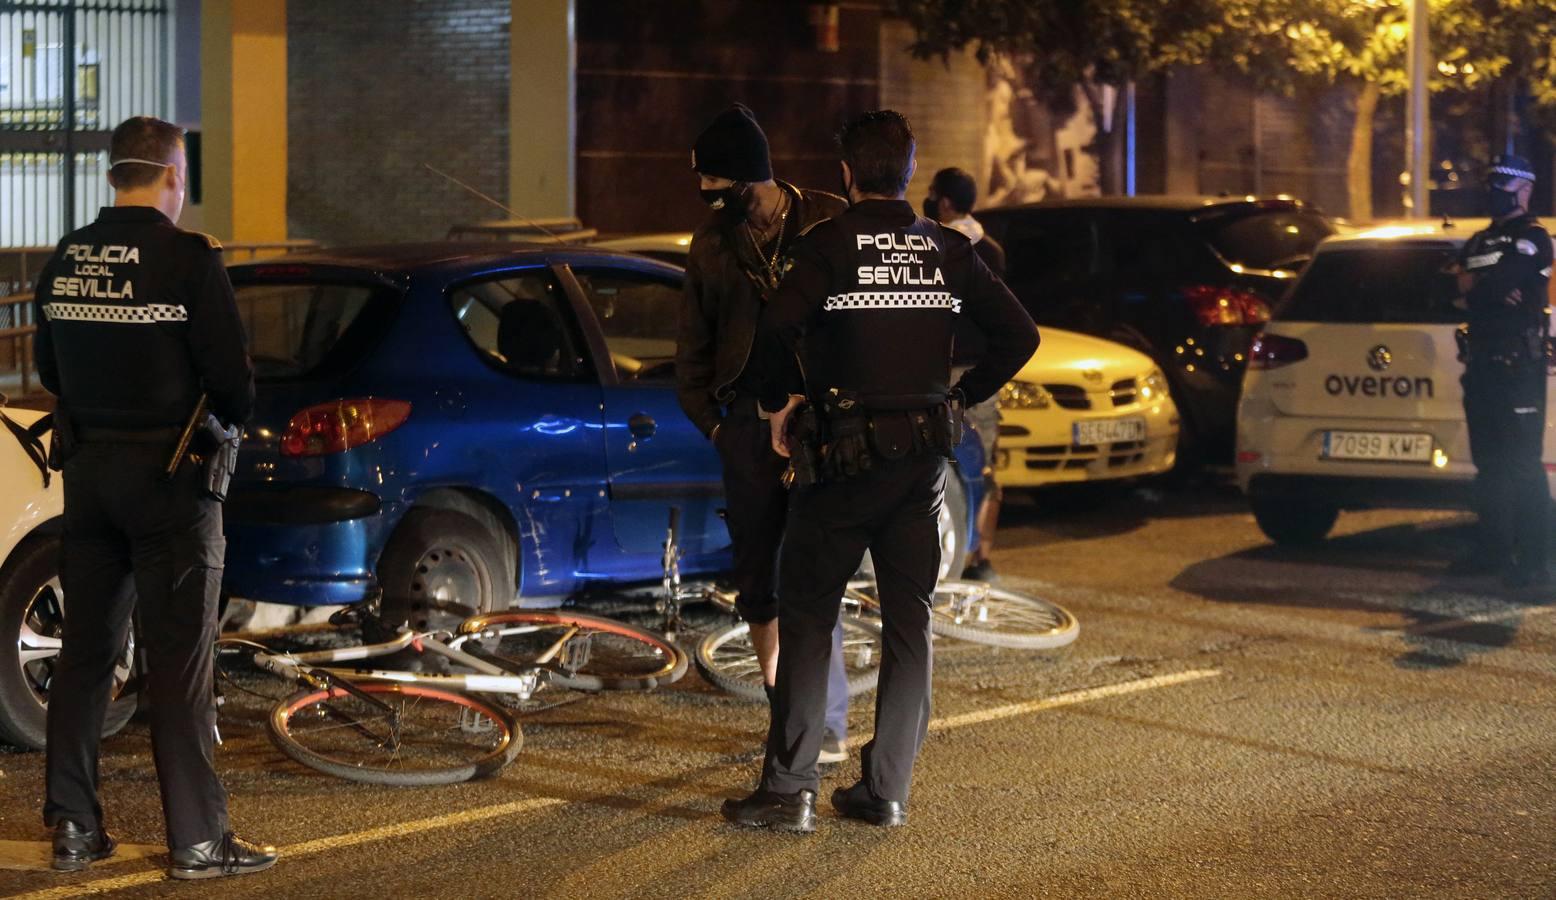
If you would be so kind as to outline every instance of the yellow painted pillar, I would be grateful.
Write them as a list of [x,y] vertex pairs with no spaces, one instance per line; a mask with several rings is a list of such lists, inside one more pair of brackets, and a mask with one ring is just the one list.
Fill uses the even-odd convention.
[[566,218],[575,215],[575,63],[574,0],[511,0],[509,139],[509,205],[524,216],[535,218]]
[[257,243],[281,241],[287,239],[287,67],[286,0],[202,0],[201,15],[202,198],[200,222],[204,230],[229,243]]

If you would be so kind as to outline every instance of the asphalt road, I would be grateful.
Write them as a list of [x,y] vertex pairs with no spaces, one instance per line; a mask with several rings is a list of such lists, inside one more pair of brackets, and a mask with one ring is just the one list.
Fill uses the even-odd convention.
[[[908,828],[881,830],[825,815],[814,836],[737,831],[717,818],[718,801],[748,790],[757,775],[764,711],[722,696],[692,675],[660,694],[585,697],[527,717],[523,754],[496,779],[449,788],[385,789],[340,782],[289,763],[265,739],[258,703],[230,703],[219,757],[240,832],[284,847],[284,860],[270,873],[198,886],[162,882],[155,856],[127,858],[76,876],[0,868],[0,895],[67,897],[99,890],[126,897],[219,893],[224,897],[1204,897],[1556,897],[1556,607],[1536,596],[1503,596],[1487,581],[1447,578],[1443,568],[1466,534],[1462,517],[1397,511],[1346,515],[1326,546],[1297,553],[1267,545],[1233,491],[1204,489],[1076,497],[1008,506],[995,559],[1008,584],[1058,598],[1082,620],[1080,641],[1054,654],[989,649],[947,641],[937,643],[936,724],[919,763]],[[112,828],[122,840],[158,849],[161,827],[144,725],[109,741],[102,771]],[[0,861],[41,852],[41,839],[41,754],[0,754]],[[856,761],[823,776],[823,795],[857,778]],[[871,705],[866,697],[852,712],[858,736],[867,736]]]

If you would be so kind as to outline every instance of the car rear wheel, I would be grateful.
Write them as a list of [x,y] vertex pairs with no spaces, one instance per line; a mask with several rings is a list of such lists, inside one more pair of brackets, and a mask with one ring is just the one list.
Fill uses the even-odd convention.
[[[66,605],[59,574],[60,542],[56,536],[23,543],[0,573],[0,740],[25,749],[42,750],[46,745],[49,692],[58,664]],[[114,672],[113,696],[104,718],[103,735],[112,735],[122,729],[136,711],[135,695],[119,696],[130,677],[134,655],[133,636]]]
[[1255,520],[1264,534],[1277,544],[1289,546],[1301,546],[1317,544],[1327,536],[1337,520],[1340,511],[1334,505],[1308,501],[1288,500],[1254,499],[1251,504]]
[[380,559],[378,572],[383,591],[383,620],[392,626],[407,622],[417,632],[453,627],[471,615],[506,610],[516,592],[516,556],[512,541],[494,518],[489,523],[466,513],[437,508],[416,508],[407,513],[393,534]]

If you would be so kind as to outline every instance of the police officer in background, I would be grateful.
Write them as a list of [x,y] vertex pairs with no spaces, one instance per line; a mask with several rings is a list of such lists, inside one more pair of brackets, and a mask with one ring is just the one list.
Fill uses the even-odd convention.
[[53,868],[73,872],[114,854],[97,793],[100,736],[115,669],[135,616],[149,699],[153,746],[174,878],[199,879],[257,871],[273,865],[277,852],[236,839],[229,828],[226,794],[214,768],[213,645],[225,546],[220,505],[202,494],[203,479],[195,464],[186,460],[169,479],[164,476],[185,425],[205,393],[211,412],[229,426],[245,421],[254,401],[253,374],[235,301],[215,238],[176,228],[188,178],[182,130],[157,118],[137,117],[123,122],[112,134],[108,175],[116,200],[91,224],[64,237],[41,273],[36,293],[35,355],[42,385],[59,398],[55,425],[64,476],[63,589],[69,599],[61,653],[48,704],[46,824],[54,828]]
[[[792,458],[801,481],[816,462],[820,481],[795,490],[779,566],[780,642],[775,707],[759,789],[748,797],[724,802],[723,816],[739,825],[813,831],[828,641],[846,583],[868,548],[874,561],[883,616],[883,651],[873,740],[862,750],[862,781],[831,796],[839,814],[882,826],[905,825],[912,768],[929,723],[931,667],[930,612],[940,561],[937,519],[943,500],[948,458],[961,437],[960,406],[986,400],[1030,358],[1038,343],[1037,328],[1007,288],[989,272],[963,234],[916,215],[903,196],[914,169],[914,139],[907,120],[895,111],[876,111],[850,121],[840,134],[842,180],[852,205],[847,213],[814,226],[794,245],[784,282],[764,313],[758,345],[764,355],[762,405],[771,412],[774,447]],[[983,332],[988,344],[981,361],[952,386],[950,374],[953,328],[963,315]],[[820,450],[812,447],[811,424],[820,429]],[[807,394],[813,409],[794,413]],[[789,432],[789,418],[808,425]]]
[[[945,168],[936,173],[928,189],[923,208],[924,215],[964,234],[972,243],[974,250],[995,276],[1003,280],[1006,272],[1006,257],[1003,247],[985,232],[981,224],[971,213],[977,198],[976,182],[971,174],[959,168]],[[990,557],[997,528],[1003,492],[994,477],[998,439],[999,415],[997,395],[966,409],[966,420],[977,433],[984,450],[984,495],[976,515],[978,545],[969,552],[962,579],[992,581],[996,576]],[[953,377],[958,377],[979,359],[984,350],[982,336],[967,320],[959,320],[955,334],[953,357]]]
[[1548,583],[1546,509],[1550,501],[1541,457],[1546,418],[1546,382],[1547,292],[1552,263],[1552,242],[1528,208],[1535,177],[1528,161],[1512,155],[1494,158],[1488,180],[1492,224],[1466,241],[1454,267],[1468,312],[1462,352],[1466,366],[1462,380],[1465,412],[1476,475],[1479,549],[1454,564],[1454,574],[1499,573],[1509,587],[1517,588]]
[[[702,196],[713,212],[695,233],[690,246],[677,342],[676,371],[678,398],[685,413],[714,445],[722,464],[738,612],[750,626],[750,636],[770,698],[779,649],[775,571],[787,513],[788,493],[781,481],[787,462],[773,451],[767,421],[758,408],[757,357],[752,351],[759,314],[782,279],[780,265],[795,237],[812,224],[845,211],[845,199],[823,191],[801,189],[774,177],[767,138],[750,109],[737,103],[716,116],[695,140],[692,163]],[[848,684],[842,653],[841,624],[834,629],[826,734],[821,761],[831,763],[846,760]]]

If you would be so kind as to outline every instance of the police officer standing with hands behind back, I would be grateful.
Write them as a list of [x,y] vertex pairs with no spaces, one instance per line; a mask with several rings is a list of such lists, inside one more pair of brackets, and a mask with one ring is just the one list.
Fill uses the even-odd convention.
[[[903,115],[879,110],[849,121],[840,135],[842,181],[852,206],[846,213],[813,226],[793,247],[782,284],[764,313],[757,344],[763,355],[761,404],[771,412],[774,448],[792,459],[797,479],[779,570],[780,645],[774,710],[759,789],[745,799],[725,801],[722,815],[739,825],[813,831],[829,640],[844,588],[868,548],[874,561],[883,615],[883,653],[873,740],[862,750],[862,781],[831,796],[839,814],[883,826],[904,825],[912,768],[929,723],[931,666],[930,613],[940,562],[937,522],[951,451],[962,438],[960,407],[987,399],[1028,361],[1038,343],[1036,326],[1006,287],[988,271],[964,235],[917,215],[903,197],[914,170],[914,137]],[[988,339],[983,358],[953,386],[950,381],[953,329],[959,316],[967,316]],[[813,406],[795,413],[804,398]]]
[[1541,457],[1546,419],[1546,381],[1547,293],[1552,263],[1552,239],[1528,210],[1535,175],[1528,161],[1513,155],[1494,158],[1487,181],[1493,223],[1467,240],[1454,267],[1467,308],[1467,331],[1461,348],[1466,366],[1462,379],[1465,413],[1476,477],[1479,548],[1453,565],[1454,574],[1500,574],[1508,587],[1519,588],[1548,583],[1546,509],[1550,497]]
[[36,360],[42,384],[60,399],[54,422],[65,489],[62,579],[68,610],[48,711],[46,824],[54,828],[53,868],[75,872],[114,854],[97,793],[100,735],[116,665],[135,617],[145,663],[153,745],[174,879],[203,879],[263,870],[276,862],[276,850],[235,839],[228,824],[227,795],[214,768],[213,645],[225,545],[221,510],[193,461],[186,460],[167,477],[170,461],[204,394],[210,411],[227,426],[243,423],[254,401],[253,374],[235,301],[216,239],[176,228],[185,193],[187,167],[181,128],[157,119],[136,116],[112,133],[108,177],[116,199],[93,223],[66,236],[42,271],[37,288]]

